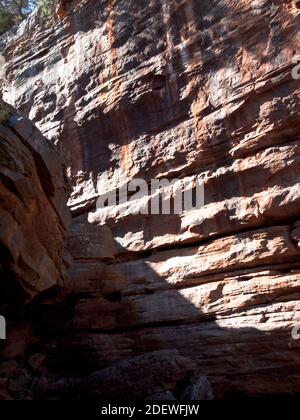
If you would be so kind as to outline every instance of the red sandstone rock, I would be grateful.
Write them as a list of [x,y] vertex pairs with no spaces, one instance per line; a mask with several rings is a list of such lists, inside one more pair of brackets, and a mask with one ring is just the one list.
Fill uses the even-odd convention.
[[[210,379],[217,397],[237,395],[292,395],[300,393],[299,342],[291,337],[300,312],[299,229],[300,194],[299,157],[300,121],[300,83],[292,78],[293,58],[299,48],[299,12],[295,2],[278,0],[173,1],[165,0],[87,0],[61,3],[60,23],[43,33],[31,25],[8,40],[5,51],[6,61],[5,98],[28,115],[48,138],[60,147],[67,170],[71,191],[69,205],[75,218],[67,240],[74,259],[63,296],[41,305],[42,325],[53,336],[42,340],[49,370],[62,376],[70,371],[82,375],[154,350],[177,349],[181,355],[191,358]],[[171,216],[143,215],[134,216],[128,211],[110,207],[105,216],[94,208],[97,195],[113,191],[136,177],[146,179],[179,177],[188,181],[200,179],[205,183],[205,207],[199,212],[191,211]],[[143,203],[138,200],[130,205],[138,208]]]
[[54,286],[64,284],[65,271],[62,260],[64,232],[68,226],[69,214],[66,205],[65,185],[61,167],[55,149],[28,120],[9,108],[1,102],[3,109],[7,108],[7,112],[3,113],[1,119],[0,134],[1,138],[0,163],[0,235],[1,257],[1,304],[7,304],[31,300],[41,292],[45,291]]

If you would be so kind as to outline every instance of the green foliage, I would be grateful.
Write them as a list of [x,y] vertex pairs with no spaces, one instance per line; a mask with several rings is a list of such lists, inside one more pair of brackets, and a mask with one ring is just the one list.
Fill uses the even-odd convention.
[[56,1],[54,0],[37,0],[37,5],[39,8],[41,15],[42,20],[45,27],[49,27],[54,22],[55,12],[55,7]]
[[0,33],[4,32],[14,25],[13,16],[5,10],[0,9]]
[[31,12],[37,7],[39,8],[42,22],[45,27],[49,26],[53,23],[55,14],[55,6],[56,0],[0,0],[0,35],[22,21]]
[[20,22],[32,11],[35,6],[36,0],[0,0],[0,34],[10,29],[11,27]]
[[10,112],[10,110],[7,104],[2,100],[1,95],[0,98],[0,123],[4,122],[9,116]]
[[22,17],[16,7],[12,2],[6,1],[0,1],[0,33],[2,33],[9,29],[16,24],[22,20]]

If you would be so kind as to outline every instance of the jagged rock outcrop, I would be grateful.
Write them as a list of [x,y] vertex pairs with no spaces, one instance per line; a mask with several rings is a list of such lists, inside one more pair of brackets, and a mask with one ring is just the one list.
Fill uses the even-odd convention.
[[[34,300],[51,290],[63,288],[67,278],[66,267],[66,255],[64,237],[70,223],[70,214],[66,205],[67,199],[65,181],[59,157],[53,145],[43,137],[39,130],[26,118],[18,113],[0,99],[0,313],[6,317],[6,339],[0,342],[0,400],[13,398],[26,399],[32,397],[29,387],[34,378],[21,365],[30,347],[34,342],[34,317],[29,315],[29,308]],[[29,361],[37,371],[45,356],[34,354]]]
[[[300,134],[300,82],[292,78],[293,59],[299,48],[300,17],[296,2],[288,0],[118,0],[59,1],[56,25],[46,31],[29,29],[11,37],[5,48],[6,66],[5,99],[29,116],[46,136],[59,147],[66,166],[71,190],[69,203],[74,219],[67,239],[75,262],[70,268],[64,297],[47,300],[47,310],[39,321],[39,346],[47,355],[45,363],[52,375],[76,374],[85,376],[102,367],[157,350],[177,349],[182,356],[191,358],[211,381],[217,397],[236,395],[287,395],[300,393],[299,342],[291,337],[299,313],[300,283],[299,247],[300,195],[299,156]],[[128,211],[117,212],[118,208],[108,208],[105,217],[96,210],[96,197],[115,190],[138,176],[148,182],[153,178],[180,178],[190,185],[196,177],[205,183],[205,205],[201,210],[172,215],[133,215]]]
[[0,235],[1,257],[1,304],[5,305],[28,302],[43,292],[55,286],[64,285],[65,269],[63,261],[64,245],[64,235],[70,221],[70,216],[66,206],[66,191],[62,168],[53,145],[45,139],[34,125],[6,104],[1,99],[0,152]]

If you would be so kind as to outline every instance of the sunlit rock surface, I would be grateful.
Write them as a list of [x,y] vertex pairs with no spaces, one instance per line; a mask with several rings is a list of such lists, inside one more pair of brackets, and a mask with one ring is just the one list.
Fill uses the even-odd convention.
[[[74,259],[63,302],[47,301],[47,313],[41,320],[41,345],[47,356],[45,363],[52,374],[88,375],[99,368],[153,351],[176,348],[182,356],[191,358],[211,382],[217,397],[244,395],[252,396],[300,393],[300,341],[292,337],[300,309],[299,225],[300,215],[300,81],[292,78],[293,59],[299,51],[300,15],[294,1],[288,0],[109,0],[59,1],[55,25],[45,32],[30,24],[28,29],[11,37],[5,48],[6,68],[5,99],[26,114],[59,149],[67,172],[71,194],[69,204],[74,217],[67,242]],[[104,218],[96,209],[96,197],[115,190],[136,177],[149,181],[153,178],[202,179],[205,189],[205,206],[199,211],[189,211],[174,215],[135,215],[110,208]]]

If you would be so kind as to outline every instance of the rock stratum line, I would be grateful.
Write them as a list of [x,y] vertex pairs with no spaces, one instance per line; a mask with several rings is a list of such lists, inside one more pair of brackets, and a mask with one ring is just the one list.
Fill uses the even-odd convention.
[[[4,348],[4,371],[14,375],[12,397],[53,395],[60,398],[99,398],[107,392],[116,397],[126,389],[128,399],[143,399],[158,394],[167,398],[180,396],[182,384],[193,383],[203,398],[210,398],[211,391],[202,374],[209,379],[216,398],[299,395],[300,389],[300,341],[292,337],[300,309],[300,81],[292,78],[293,60],[299,50],[300,13],[292,0],[103,0],[59,1],[56,22],[49,30],[39,27],[32,16],[18,29],[2,38],[6,63],[2,97],[36,125],[47,141],[39,134],[32,142],[32,125],[1,126],[1,150],[1,160],[9,152],[19,168],[1,168],[1,246],[9,251],[16,282],[26,293],[22,308],[26,321],[19,322],[20,312],[12,298],[4,302],[15,323],[12,341],[19,343],[18,352],[12,350],[10,338]],[[199,211],[187,211],[174,215],[135,215],[110,208],[102,226],[96,206],[97,195],[111,192],[137,177],[149,182],[154,178],[191,180],[197,176],[205,185],[205,206]],[[58,169],[43,148],[52,153],[52,142],[62,158],[70,194],[68,204],[72,217],[71,227],[60,215],[66,211],[63,178],[55,179]],[[36,381],[34,392],[18,388],[18,375],[32,359],[40,366],[27,382]],[[30,211],[40,220],[35,227],[19,206],[37,202],[44,212],[38,216],[31,204]],[[38,187],[28,187],[30,194],[24,189],[32,177]],[[6,230],[8,216],[16,230]],[[121,383],[115,384],[119,372],[125,372]],[[31,168],[23,181],[24,165]],[[11,149],[9,142],[18,143],[18,148]],[[21,250],[19,235],[25,235]],[[28,249],[32,263],[27,262]]]

